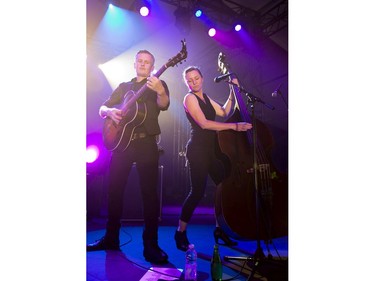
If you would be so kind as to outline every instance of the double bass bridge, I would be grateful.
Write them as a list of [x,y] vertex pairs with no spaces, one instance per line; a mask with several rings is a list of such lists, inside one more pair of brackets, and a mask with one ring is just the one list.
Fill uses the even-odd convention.
[[259,193],[264,201],[265,202],[267,202],[269,207],[273,206],[272,205],[272,199],[273,195],[272,182],[273,174],[271,171],[270,164],[266,163],[268,164],[259,164],[258,167],[258,189]]

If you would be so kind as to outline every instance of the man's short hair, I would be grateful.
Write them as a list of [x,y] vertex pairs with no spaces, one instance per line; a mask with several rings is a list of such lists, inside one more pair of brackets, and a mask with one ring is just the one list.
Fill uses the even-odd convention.
[[136,55],[137,58],[138,54],[145,53],[145,54],[149,54],[152,58],[152,64],[153,66],[155,62],[155,58],[153,54],[147,50],[139,50]]

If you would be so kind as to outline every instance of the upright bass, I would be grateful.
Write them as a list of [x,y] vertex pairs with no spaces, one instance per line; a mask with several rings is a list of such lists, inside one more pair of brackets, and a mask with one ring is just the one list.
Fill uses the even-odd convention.
[[[217,191],[215,209],[217,220],[224,231],[230,236],[238,240],[253,240],[260,239],[268,241],[276,237],[286,236],[288,232],[288,187],[286,177],[277,171],[269,158],[270,151],[273,146],[273,137],[265,124],[255,118],[254,109],[250,115],[240,92],[241,87],[230,84],[235,94],[235,111],[226,122],[247,122],[253,124],[253,128],[245,132],[240,132],[229,130],[218,132],[218,142],[220,151],[229,158],[230,164],[229,174]],[[231,73],[229,66],[225,61],[225,55],[220,53],[218,59],[219,70],[223,74]]]

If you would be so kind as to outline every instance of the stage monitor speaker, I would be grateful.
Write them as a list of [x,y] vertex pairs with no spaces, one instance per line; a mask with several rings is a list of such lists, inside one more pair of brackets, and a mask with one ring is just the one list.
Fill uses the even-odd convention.
[[[127,185],[125,189],[124,194],[123,200],[124,200],[122,216],[122,221],[134,221],[132,222],[140,221],[144,221],[143,216],[142,199],[140,190],[138,174],[136,168],[136,164],[134,163],[128,179]],[[163,167],[161,164],[159,167],[158,195],[160,200],[159,221],[161,221],[162,204],[163,178]]]

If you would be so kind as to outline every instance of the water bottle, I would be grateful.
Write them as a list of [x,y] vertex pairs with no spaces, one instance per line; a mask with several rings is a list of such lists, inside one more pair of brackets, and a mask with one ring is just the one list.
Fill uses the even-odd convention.
[[211,260],[211,277],[213,281],[222,281],[222,264],[219,252],[219,248],[217,244],[214,245],[214,251]]
[[196,252],[194,244],[190,244],[187,251],[186,250],[185,259],[185,276],[184,280],[195,281],[197,280],[197,252]]

